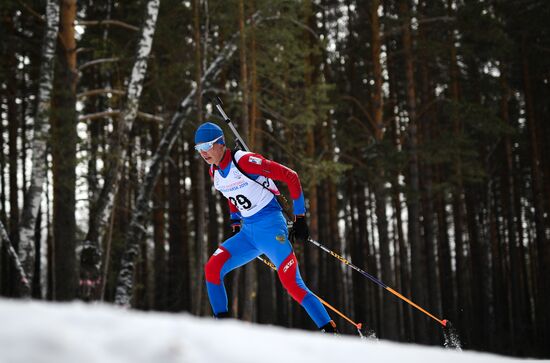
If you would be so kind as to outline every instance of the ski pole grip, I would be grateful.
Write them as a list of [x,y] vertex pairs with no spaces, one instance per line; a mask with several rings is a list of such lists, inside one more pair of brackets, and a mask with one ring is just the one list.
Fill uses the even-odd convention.
[[219,96],[211,96],[213,97],[208,97],[208,100],[215,106],[219,105],[223,105],[223,102]]
[[243,150],[248,151],[250,151],[248,147],[244,141],[241,137],[230,119],[224,111],[221,105],[223,104],[221,100],[217,95],[216,97],[211,99],[212,102],[225,121],[229,126],[235,136],[236,137],[238,146]]
[[215,96],[215,97],[211,99],[211,101],[219,112],[226,123],[229,124],[232,122],[225,112],[222,107],[223,103],[220,97],[219,96]]

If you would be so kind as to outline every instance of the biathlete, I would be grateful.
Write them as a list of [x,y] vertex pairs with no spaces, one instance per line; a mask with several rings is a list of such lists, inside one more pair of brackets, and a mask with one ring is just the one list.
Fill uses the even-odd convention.
[[219,246],[205,265],[205,276],[208,295],[214,316],[218,318],[228,317],[228,300],[224,280],[227,273],[251,261],[261,254],[265,254],[275,264],[281,283],[294,300],[300,303],[320,330],[329,333],[337,333],[336,326],[320,301],[305,285],[299,272],[298,263],[290,242],[287,225],[280,206],[275,195],[279,193],[273,181],[277,180],[287,184],[293,203],[295,218],[293,232],[297,241],[305,241],[310,237],[305,217],[305,202],[299,178],[296,172],[276,162],[269,160],[258,154],[241,151],[232,152],[225,144],[223,132],[218,125],[208,122],[199,126],[195,134],[195,148],[210,167],[210,175],[216,188],[228,199],[233,235]]

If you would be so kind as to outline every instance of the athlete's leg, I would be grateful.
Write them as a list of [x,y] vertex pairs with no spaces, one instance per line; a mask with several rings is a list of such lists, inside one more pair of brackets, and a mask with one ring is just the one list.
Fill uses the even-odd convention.
[[292,251],[283,262],[277,268],[278,274],[281,282],[290,295],[298,302],[302,305],[311,318],[319,328],[320,328],[332,321],[325,308],[317,297],[311,293],[311,292],[302,280],[295,255]]
[[224,284],[224,279],[225,275],[234,269],[247,263],[259,255],[260,253],[249,241],[244,230],[241,230],[238,234],[226,240],[213,254],[205,266],[205,274],[207,290],[210,302],[214,315],[218,316],[221,313],[226,313],[228,310],[228,304],[227,293]]
[[305,284],[300,274],[297,260],[288,237],[288,232],[283,215],[274,214],[273,218],[254,224],[254,231],[253,235],[254,241],[259,250],[267,255],[277,268],[279,278],[282,284],[287,291],[297,302],[301,304],[314,322],[320,328],[329,323],[331,319],[325,308],[317,297],[311,293]]

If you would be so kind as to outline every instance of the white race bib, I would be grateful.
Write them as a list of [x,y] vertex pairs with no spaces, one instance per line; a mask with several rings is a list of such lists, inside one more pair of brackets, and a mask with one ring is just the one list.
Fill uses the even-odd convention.
[[[214,172],[214,187],[219,191],[236,206],[240,213],[244,217],[249,217],[255,214],[268,204],[274,197],[274,193],[278,193],[278,189],[272,180],[264,176],[260,176],[254,181],[242,173],[234,164],[233,159],[229,167],[229,174],[224,178],[219,171]],[[241,157],[249,153],[241,151],[237,151],[233,157],[237,163]]]

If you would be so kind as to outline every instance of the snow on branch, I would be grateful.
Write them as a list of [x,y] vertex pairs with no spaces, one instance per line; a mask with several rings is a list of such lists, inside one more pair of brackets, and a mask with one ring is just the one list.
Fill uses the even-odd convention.
[[[78,117],[78,121],[94,120],[104,118],[118,118],[122,114],[122,110],[110,110],[108,111],[104,111],[90,114],[82,115]],[[141,119],[146,121],[157,122],[161,123],[165,122],[164,118],[144,112],[138,111],[136,116]]]

